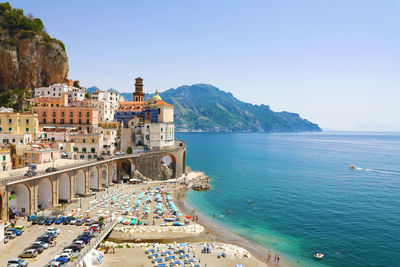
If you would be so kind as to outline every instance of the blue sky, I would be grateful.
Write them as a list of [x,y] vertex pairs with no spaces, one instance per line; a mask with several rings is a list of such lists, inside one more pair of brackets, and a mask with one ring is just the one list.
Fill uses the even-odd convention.
[[102,89],[113,88],[126,92],[132,91],[135,77],[140,76],[144,78],[145,92],[154,92],[157,87],[160,91],[186,84],[209,83],[232,93],[241,100],[256,104],[269,104],[274,111],[285,110],[295,112],[325,128],[334,129],[347,129],[400,130],[400,1],[317,1],[122,1],[22,1],[11,1],[12,6],[24,9],[26,14],[30,13],[42,19],[49,35],[65,42],[70,64],[70,78],[80,80],[83,86],[96,85]]

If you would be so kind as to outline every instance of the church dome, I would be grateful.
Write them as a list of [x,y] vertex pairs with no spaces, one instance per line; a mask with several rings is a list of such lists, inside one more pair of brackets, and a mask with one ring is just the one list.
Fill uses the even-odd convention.
[[155,94],[152,98],[152,100],[159,101],[163,100],[162,99],[158,92],[158,90],[156,90]]

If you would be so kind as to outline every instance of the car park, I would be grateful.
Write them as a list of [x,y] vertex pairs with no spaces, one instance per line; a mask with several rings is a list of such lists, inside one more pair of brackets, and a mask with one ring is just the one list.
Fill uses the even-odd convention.
[[9,238],[9,239],[13,239],[17,237],[17,235],[13,232],[8,232],[8,231],[5,233],[3,234]]
[[26,249],[28,250],[24,250],[20,256],[20,258],[35,258],[38,254],[37,250],[35,249]]
[[66,217],[62,216],[58,218],[55,222],[56,225],[58,225],[64,222],[65,218]]
[[7,266],[20,267],[24,267],[28,266],[28,261],[24,260],[20,258],[14,258],[9,260],[8,261]]

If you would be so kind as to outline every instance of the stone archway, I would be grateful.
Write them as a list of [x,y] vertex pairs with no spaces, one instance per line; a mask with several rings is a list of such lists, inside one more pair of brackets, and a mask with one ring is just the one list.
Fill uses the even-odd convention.
[[31,201],[31,192],[29,186],[23,183],[22,183],[15,185],[10,188],[9,205],[8,205],[12,213],[17,213],[21,215],[29,215],[31,209],[30,205]]
[[89,188],[92,189],[99,189],[99,171],[98,167],[94,166],[90,169],[89,176]]
[[86,191],[86,173],[84,172],[85,171],[81,169],[77,171],[76,176],[76,194],[79,195],[84,195]]
[[162,158],[160,163],[161,167],[161,177],[165,179],[176,178],[176,158],[172,154],[166,153]]
[[70,202],[71,198],[71,181],[70,177],[67,173],[63,173],[59,178],[58,188],[59,190],[58,195],[59,199],[59,203],[66,203]]
[[120,175],[121,175],[120,179],[128,177],[130,178],[133,172],[135,171],[136,167],[132,162],[130,159],[123,159],[120,164]]
[[52,199],[53,193],[53,186],[52,181],[48,178],[44,178],[42,179],[41,179],[38,185],[38,208],[43,209],[51,207],[53,204],[53,197]]
[[118,167],[116,162],[114,161],[111,166],[111,180],[113,183],[117,183],[118,181]]
[[102,171],[101,169],[101,174],[102,186],[104,187],[108,187],[109,185],[108,168],[108,166],[103,166]]

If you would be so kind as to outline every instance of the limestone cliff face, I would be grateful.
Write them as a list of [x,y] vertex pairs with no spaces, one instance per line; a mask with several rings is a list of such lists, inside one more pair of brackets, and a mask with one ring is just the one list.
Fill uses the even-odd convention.
[[66,52],[60,44],[56,42],[45,42],[41,34],[36,34],[28,38],[15,38],[12,45],[6,43],[6,40],[0,38],[0,91],[17,88],[22,89],[31,89],[42,86],[48,86],[54,83],[63,82],[66,80],[69,68]]

